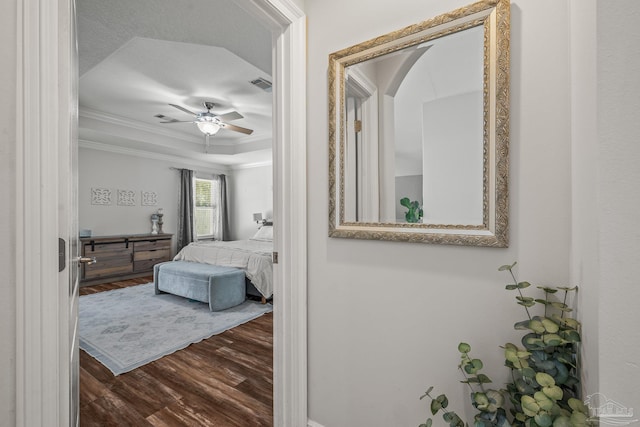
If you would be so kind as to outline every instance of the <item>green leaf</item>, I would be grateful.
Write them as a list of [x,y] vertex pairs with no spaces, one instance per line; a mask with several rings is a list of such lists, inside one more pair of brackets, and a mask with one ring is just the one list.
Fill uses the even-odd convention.
[[572,343],[576,343],[581,341],[581,339],[580,335],[577,331],[573,330],[566,330],[561,332],[561,337],[565,340]]
[[516,298],[518,301],[527,302],[533,302],[534,300],[534,299],[530,297],[520,296],[516,296]]
[[586,414],[588,414],[588,409],[586,405],[580,400],[572,397],[568,399],[568,404],[570,408],[574,411]]
[[548,318],[542,318],[542,323],[546,331],[550,333],[557,333],[559,330],[559,325],[552,320]]
[[575,427],[584,427],[588,425],[588,418],[586,414],[579,412],[573,412],[570,418],[571,422],[571,424]]
[[542,337],[543,342],[548,346],[558,346],[563,344],[566,343],[559,335],[555,334],[544,334]]
[[471,350],[471,348],[469,344],[462,342],[458,344],[458,351],[465,354],[470,352]]
[[534,398],[528,395],[523,395],[521,398],[521,404],[524,414],[530,417],[534,417],[540,410],[539,406]]
[[565,291],[574,291],[578,289],[578,287],[576,286],[572,287],[557,287],[557,289]]
[[489,390],[485,393],[489,399],[490,404],[489,409],[488,407],[489,412],[494,412],[504,404],[504,396],[499,392],[495,390]]
[[551,302],[547,300],[543,299],[535,299],[535,301],[541,304],[546,305],[551,305]]
[[421,400],[425,397],[426,397],[430,394],[434,387],[432,386],[430,387],[429,387],[425,393],[420,397],[420,401]]
[[513,284],[509,284],[511,285],[506,285],[505,288],[507,290],[513,290],[518,289],[517,285]]
[[553,423],[553,427],[573,427],[571,423],[570,418],[565,416],[560,416],[555,419]]
[[434,400],[431,401],[430,407],[432,415],[436,415],[438,411],[442,408],[442,406],[440,402],[434,399]]
[[505,271],[507,270],[511,271],[513,267],[518,263],[516,262],[512,263],[514,264],[508,265],[503,265],[498,268],[498,271]]
[[477,377],[479,383],[483,384],[492,383],[491,379],[487,376],[484,374],[479,374]]
[[561,400],[563,396],[563,392],[561,388],[557,386],[553,386],[547,387],[543,387],[542,392],[550,399],[557,401]]
[[533,331],[538,334],[541,334],[545,332],[545,329],[543,323],[539,320],[535,318],[529,322],[529,329]]
[[523,377],[532,379],[535,377],[536,373],[537,372],[533,369],[529,367],[527,367],[521,370]]
[[529,282],[525,281],[521,282],[520,281],[517,285],[518,289],[523,289],[527,288],[532,285]]
[[558,291],[556,288],[552,288],[543,286],[538,286],[537,288],[542,290],[546,293],[550,293],[552,294],[557,292]]
[[518,302],[517,304],[527,307],[533,307],[535,305],[535,301],[530,301],[528,302]]
[[546,387],[550,387],[555,385],[555,381],[552,376],[543,372],[538,372],[540,373],[537,373],[535,378],[537,383],[541,385],[539,386]]
[[520,321],[514,324],[514,329],[519,330],[525,330],[530,328],[528,328],[530,320],[522,320],[524,321]]
[[472,364],[476,371],[480,370],[483,368],[483,364],[481,360],[479,359],[473,359],[472,361],[471,359],[471,364]]
[[475,407],[482,411],[483,410],[487,409],[489,406],[489,399],[485,393],[482,393],[478,392],[473,394],[473,402]]
[[534,398],[541,410],[547,411],[551,411],[554,405],[554,401],[547,396],[543,393],[543,392],[539,391],[534,394]]
[[538,413],[534,418],[537,424],[541,427],[550,427],[552,424],[552,419],[550,415],[545,413]]
[[446,408],[448,405],[448,399],[445,394],[440,394],[436,399],[440,404],[442,408]]
[[425,423],[419,425],[419,427],[432,427],[432,419],[430,418],[428,418]]

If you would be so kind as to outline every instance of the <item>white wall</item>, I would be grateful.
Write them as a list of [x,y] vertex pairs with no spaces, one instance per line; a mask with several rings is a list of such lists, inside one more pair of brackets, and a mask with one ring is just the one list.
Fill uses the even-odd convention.
[[[78,191],[79,229],[92,229],[92,235],[142,234],[151,232],[150,215],[156,212],[158,208],[164,208],[163,227],[164,232],[173,234],[177,233],[180,178],[180,172],[169,167],[194,169],[197,176],[205,178],[211,177],[211,173],[225,173],[225,168],[215,169],[185,164],[175,161],[155,159],[103,151],[87,148],[79,148],[79,175]],[[112,191],[112,205],[91,205],[91,188],[106,188]],[[117,190],[134,190],[136,194],[136,206],[118,206],[117,201]],[[158,196],[158,204],[154,206],[141,206],[141,191],[155,191]],[[173,245],[175,250],[176,239],[174,236]]]
[[[212,174],[225,174],[227,178],[231,239],[246,239],[252,236],[258,228],[252,218],[253,212],[261,212],[265,218],[273,219],[273,182],[271,165],[239,168],[228,170],[225,166],[184,164],[179,161],[173,161],[109,152],[88,148],[79,148],[79,179],[78,190],[79,228],[92,229],[92,235],[139,234],[151,232],[150,215],[156,212],[161,206],[164,210],[163,225],[163,232],[175,234],[177,230],[179,194],[179,172],[169,167],[193,169],[198,177],[211,178]],[[91,205],[91,188],[110,188],[113,195],[112,206]],[[136,206],[117,206],[117,189],[136,190]],[[158,195],[158,206],[141,206],[141,191],[155,191]],[[176,241],[174,236],[174,250]]]
[[262,213],[263,218],[273,220],[273,186],[272,165],[267,166],[250,167],[233,170],[229,186],[229,202],[232,220],[231,225],[231,235],[233,240],[247,239],[254,235],[259,226],[253,221],[253,213]]
[[572,91],[572,255],[571,283],[580,285],[577,301],[577,315],[587,333],[583,334],[582,353],[583,367],[581,374],[584,390],[599,390],[598,371],[599,348],[598,331],[599,278],[598,223],[599,214],[597,152],[598,152],[596,78],[597,41],[596,36],[596,0],[571,0],[571,69]]
[[0,69],[0,104],[0,183],[0,219],[0,242],[0,270],[3,274],[0,283],[0,354],[0,427],[11,427],[15,425],[15,404],[16,338],[15,334],[16,324],[16,281],[15,256],[16,238],[15,229],[17,225],[15,215],[16,191],[15,139],[16,133],[16,108],[14,100],[16,99],[16,49],[17,43],[16,34],[16,1],[10,0],[3,3],[3,12],[0,17],[0,55],[2,62]]
[[464,0],[444,0],[433,2],[398,0],[391,5],[385,0],[307,0],[308,30],[308,119],[309,305],[309,417],[325,427],[380,426],[416,426],[429,414],[425,403],[417,399],[431,385],[448,394],[453,406],[461,409],[468,400],[468,393],[459,382],[457,343],[466,339],[486,363],[488,373],[500,384],[506,374],[498,345],[519,335],[511,331],[512,324],[525,316],[504,288],[508,278],[495,270],[499,265],[518,260],[520,277],[538,284],[567,284],[569,277],[571,190],[569,52],[568,3],[555,0],[514,0],[512,4],[511,191],[511,243],[509,249],[495,249],[352,240],[328,238],[327,71],[329,53],[470,3]]
[[640,131],[640,30],[637,23],[640,18],[640,4],[632,0],[597,2],[597,127],[598,147],[596,152],[598,180],[597,189],[599,260],[599,310],[598,314],[600,366],[599,371],[599,392],[629,408],[635,408],[636,412],[640,406],[640,357],[637,352],[640,347],[638,304],[640,300],[640,193],[640,145],[638,141]]

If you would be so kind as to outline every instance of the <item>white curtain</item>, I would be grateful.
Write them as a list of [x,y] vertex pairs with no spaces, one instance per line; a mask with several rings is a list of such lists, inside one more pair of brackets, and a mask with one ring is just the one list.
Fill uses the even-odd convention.
[[214,210],[213,227],[213,231],[214,239],[217,240],[227,241],[230,237],[230,232],[228,215],[226,175],[214,175],[213,181],[214,185],[213,193],[217,198],[214,205],[218,208]]

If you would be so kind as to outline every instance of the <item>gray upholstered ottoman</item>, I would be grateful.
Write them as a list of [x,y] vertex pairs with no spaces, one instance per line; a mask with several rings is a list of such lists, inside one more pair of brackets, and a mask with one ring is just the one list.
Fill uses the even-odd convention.
[[183,261],[173,261],[154,265],[154,281],[156,294],[168,293],[203,302],[208,303],[211,311],[220,311],[241,304],[246,298],[245,274],[243,270],[231,267],[226,267]]

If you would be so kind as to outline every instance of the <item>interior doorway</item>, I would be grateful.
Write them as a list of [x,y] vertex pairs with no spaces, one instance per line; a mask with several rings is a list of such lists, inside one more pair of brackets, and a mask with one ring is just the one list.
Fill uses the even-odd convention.
[[[17,317],[16,334],[20,338],[16,350],[16,359],[20,361],[16,370],[16,417],[18,426],[41,425],[43,419],[52,425],[77,425],[77,419],[70,410],[77,395],[69,375],[72,350],[66,339],[73,334],[77,318],[70,309],[68,270],[76,268],[77,258],[66,245],[67,265],[60,264],[59,252],[52,250],[51,241],[78,239],[76,235],[55,221],[69,214],[73,194],[67,191],[73,175],[63,173],[75,154],[72,142],[77,94],[73,90],[73,70],[74,44],[69,34],[73,25],[73,1],[61,0],[52,5],[34,1],[18,15],[20,56],[17,113],[18,128],[28,131],[18,133],[17,145],[23,147],[17,155],[20,164],[18,186],[27,199],[17,210],[29,224],[46,224],[35,232],[28,228],[20,228],[17,240],[21,242],[17,281],[18,296]],[[273,236],[281,260],[275,270],[274,302],[277,314],[274,318],[274,419],[277,426],[298,426],[306,424],[306,199],[305,144],[300,144],[305,138],[305,25],[303,13],[290,1],[263,0],[259,1],[242,0],[238,2],[265,22],[271,30],[274,38],[274,84],[280,89],[275,103],[274,138],[274,215],[283,225]],[[68,274],[55,277],[59,264]],[[39,179],[32,179],[35,172]]]

